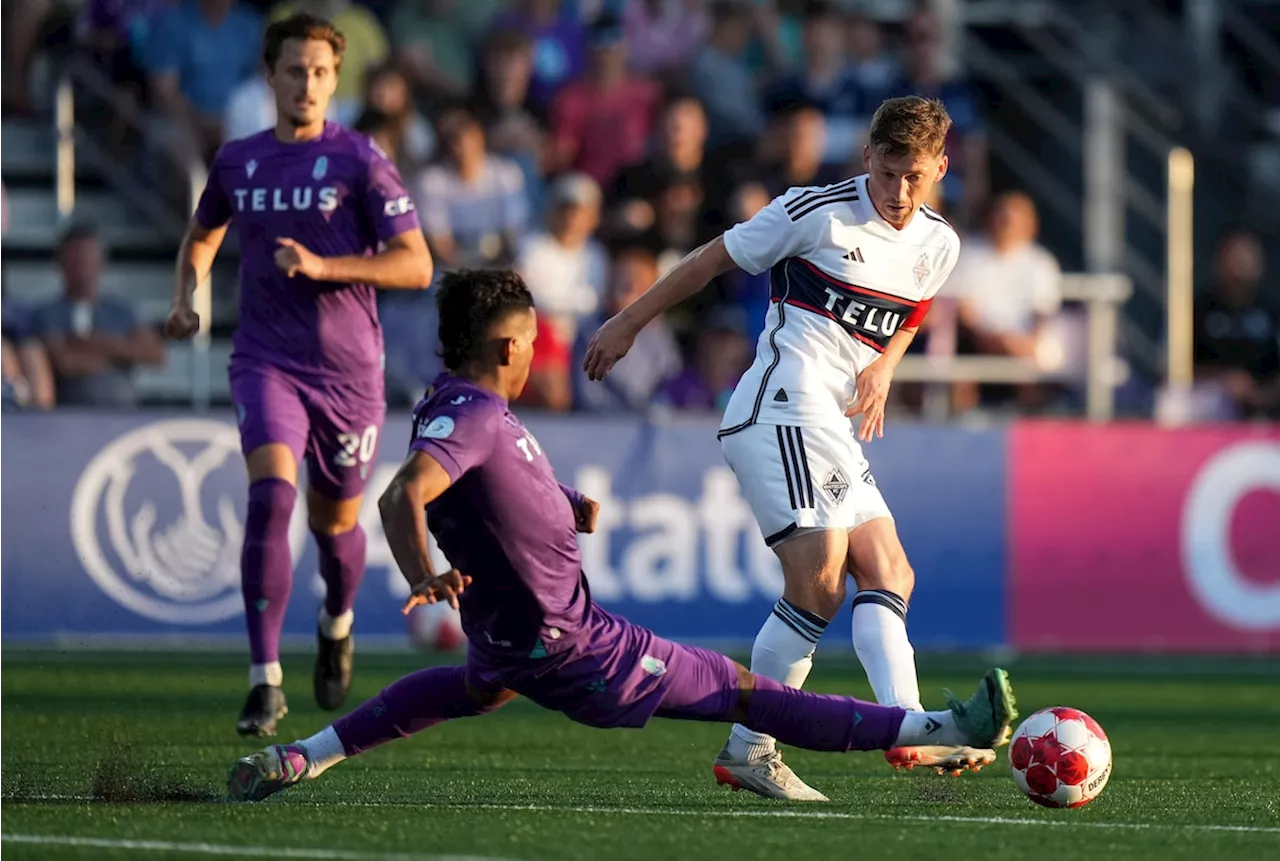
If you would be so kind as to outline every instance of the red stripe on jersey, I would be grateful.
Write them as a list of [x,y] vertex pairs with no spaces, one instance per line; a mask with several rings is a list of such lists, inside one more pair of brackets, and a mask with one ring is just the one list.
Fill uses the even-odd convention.
[[793,258],[798,260],[817,275],[824,279],[845,289],[855,292],[888,300],[910,306],[917,306],[917,302],[898,295],[890,294],[848,283],[834,277],[810,262],[801,258]]
[[[839,323],[839,319],[829,311],[792,299],[786,299],[785,303],[814,313]],[[878,352],[883,352],[885,348],[880,345],[856,332],[849,330],[842,326],[847,334]],[[771,302],[776,303],[785,301],[773,296]]]
[[910,328],[919,326],[925,318],[932,303],[932,298],[920,302],[906,319],[903,324],[903,328]]

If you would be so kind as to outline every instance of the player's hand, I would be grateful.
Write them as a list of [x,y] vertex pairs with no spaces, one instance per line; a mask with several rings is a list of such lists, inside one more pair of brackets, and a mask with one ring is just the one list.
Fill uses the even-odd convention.
[[432,577],[412,589],[411,595],[406,601],[402,609],[402,615],[408,615],[414,607],[441,602],[445,602],[455,609],[459,608],[458,597],[472,582],[472,578],[459,572],[454,568],[442,574]]
[[193,310],[189,304],[184,303],[173,306],[165,322],[164,331],[169,337],[180,340],[185,340],[195,335],[200,326],[200,319],[198,314]]
[[600,509],[600,505],[597,501],[584,497],[581,505],[575,507],[575,525],[577,532],[590,534],[594,532],[597,524]]
[[637,333],[629,324],[621,313],[607,320],[592,337],[583,360],[583,368],[591,380],[602,380],[616,362],[626,355],[633,344]]
[[869,365],[858,375],[856,383],[857,396],[855,402],[846,411],[847,416],[863,415],[857,436],[860,441],[869,442],[874,437],[883,437],[883,431],[886,403],[892,377],[892,368],[882,360],[877,360]]
[[275,251],[274,259],[278,268],[291,278],[300,274],[314,280],[324,280],[324,259],[292,239],[280,237],[276,241],[280,247]]

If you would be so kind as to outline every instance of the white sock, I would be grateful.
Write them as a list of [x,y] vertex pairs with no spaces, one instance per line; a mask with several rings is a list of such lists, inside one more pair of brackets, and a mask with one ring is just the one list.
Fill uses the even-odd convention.
[[315,735],[296,743],[306,751],[309,765],[305,778],[310,779],[317,777],[327,769],[347,759],[342,743],[333,727],[329,726]]
[[252,688],[264,684],[278,687],[282,685],[283,677],[282,668],[279,661],[262,664],[251,664],[250,673],[250,684]]
[[329,640],[341,640],[350,635],[353,626],[354,614],[353,610],[348,610],[336,617],[332,617],[321,607],[318,621],[320,633]]
[[921,711],[907,711],[894,746],[940,745],[951,746],[969,745],[969,740],[964,737],[955,723],[954,716],[950,711],[927,712]]
[[852,637],[854,647],[879,704],[922,712],[913,649],[907,635],[905,620],[907,606],[900,596],[886,590],[865,590],[854,594],[852,615]]
[[[828,624],[827,620],[793,605],[785,599],[780,599],[763,625],[754,643],[750,668],[752,672],[778,681],[792,688],[801,688],[812,668],[812,657],[818,640]],[[770,755],[775,749],[775,738],[735,723],[726,748],[730,756],[738,760],[753,760]]]

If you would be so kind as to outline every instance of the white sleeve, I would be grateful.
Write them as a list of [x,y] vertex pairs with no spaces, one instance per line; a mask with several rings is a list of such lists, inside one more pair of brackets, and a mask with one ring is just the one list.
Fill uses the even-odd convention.
[[[947,245],[947,250],[940,259],[933,279],[922,300],[931,300],[948,281],[955,270],[959,259],[960,243],[958,236],[952,235]],[[963,280],[959,283],[963,285]]]
[[809,237],[802,221],[792,221],[784,206],[784,200],[801,189],[794,189],[776,198],[747,221],[737,224],[724,233],[724,241],[727,252],[737,266],[752,275],[757,275],[769,269],[781,260],[801,254],[809,246]]

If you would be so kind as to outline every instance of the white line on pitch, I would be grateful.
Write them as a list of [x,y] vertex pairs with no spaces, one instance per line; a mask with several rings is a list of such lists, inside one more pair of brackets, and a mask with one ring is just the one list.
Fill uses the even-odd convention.
[[11,843],[65,846],[69,847],[147,851],[246,857],[266,857],[300,859],[312,861],[498,861],[480,856],[460,855],[417,855],[290,847],[253,846],[162,841],[3,833],[0,837],[0,841]]
[[[880,813],[858,813],[835,811],[773,809],[713,809],[695,810],[654,807],[563,806],[549,805],[480,803],[476,804],[425,804],[416,802],[372,801],[309,802],[298,799],[293,805],[321,807],[405,807],[427,809],[507,811],[549,813],[571,813],[603,815],[766,818],[786,818],[816,820],[948,822],[960,824],[1062,827],[1129,830],[1152,829],[1239,833],[1280,834],[1280,827],[1242,825],[1182,823],[1144,823],[1101,821],[1081,821],[1077,818],[1059,819]],[[14,801],[94,801],[93,796],[49,794],[28,796]]]
[[[339,802],[338,806],[366,806],[371,807],[394,806],[445,809],[457,811],[475,810],[577,813],[599,815],[677,816],[715,818],[731,817],[750,818],[788,818],[814,820],[947,822],[960,824],[1033,826],[1143,830],[1147,829],[1280,834],[1280,827],[1183,823],[1138,823],[1081,821],[1075,818],[1057,820],[1030,818],[878,813],[857,813],[833,811],[798,810],[709,809],[701,810],[631,807],[532,805],[510,804],[427,804],[388,801],[384,802]],[[317,802],[314,806],[329,806],[323,802]]]

